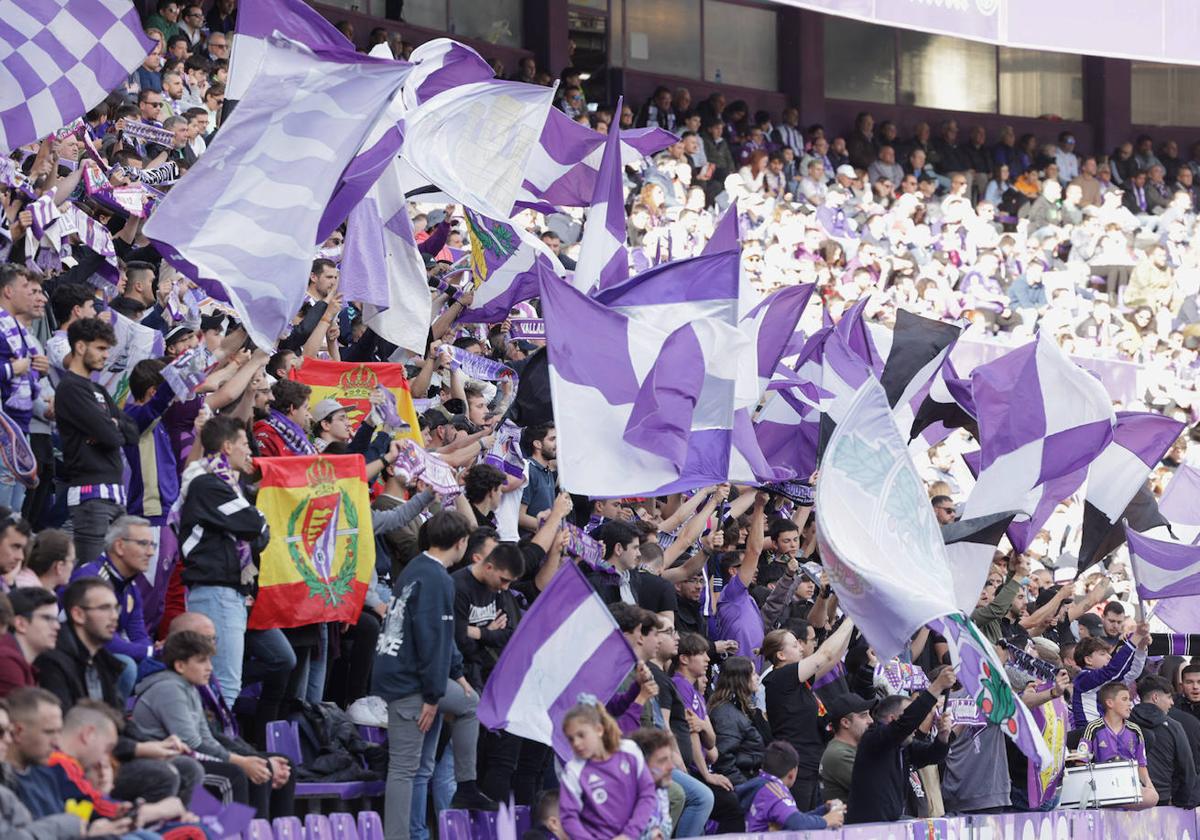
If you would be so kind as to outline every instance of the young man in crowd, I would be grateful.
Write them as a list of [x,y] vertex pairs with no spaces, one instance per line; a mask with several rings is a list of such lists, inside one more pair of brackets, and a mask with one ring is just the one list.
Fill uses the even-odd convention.
[[1081,746],[1086,745],[1090,760],[1098,764],[1114,761],[1135,761],[1141,788],[1141,802],[1137,805],[1138,809],[1153,808],[1160,800],[1148,772],[1144,736],[1139,726],[1130,720],[1133,705],[1129,688],[1121,682],[1110,682],[1102,686],[1097,693],[1097,699],[1103,710],[1102,716],[1091,721],[1084,729],[1080,742]]

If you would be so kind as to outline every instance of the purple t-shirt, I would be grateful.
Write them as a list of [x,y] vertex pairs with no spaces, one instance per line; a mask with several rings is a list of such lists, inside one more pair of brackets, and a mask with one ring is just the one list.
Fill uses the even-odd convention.
[[756,652],[762,645],[764,638],[763,622],[759,608],[740,577],[734,574],[722,590],[717,609],[717,634],[714,638],[718,640],[734,640],[738,642],[738,654],[750,658],[761,670],[761,659]]
[[572,759],[560,773],[560,814],[564,829],[573,840],[608,840],[620,834],[633,838],[639,837],[657,813],[658,803],[653,780],[639,748],[631,741],[623,740],[619,750],[603,761]]
[[756,793],[746,814],[746,831],[750,833],[774,831],[782,829],[790,816],[798,812],[796,803],[789,790],[778,778],[762,772],[767,781]]
[[671,678],[685,707],[689,709],[701,719],[707,719],[707,708],[703,695],[681,674],[676,674]]
[[1126,723],[1119,732],[1113,732],[1102,718],[1089,724],[1084,733],[1082,740],[1087,741],[1089,749],[1095,763],[1134,760],[1140,768],[1147,766],[1144,738],[1140,729],[1136,724]]

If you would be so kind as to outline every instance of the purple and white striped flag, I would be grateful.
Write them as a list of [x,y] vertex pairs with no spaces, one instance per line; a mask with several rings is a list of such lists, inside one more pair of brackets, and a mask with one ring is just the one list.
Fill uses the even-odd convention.
[[967,516],[978,517],[1015,509],[1032,516],[1043,494],[1036,491],[1045,483],[1083,471],[1112,440],[1115,418],[1110,398],[1100,381],[1073,363],[1048,335],[1042,334],[1035,340],[973,370],[971,377],[973,395],[978,413],[981,450],[980,471],[977,483],[965,505]]
[[1185,463],[1178,467],[1165,489],[1159,502],[1159,511],[1168,520],[1179,539],[1186,542],[1193,542],[1200,534],[1200,470]]
[[[518,205],[532,208],[587,206],[591,204],[604,152],[605,135],[577,123],[560,110],[552,109],[529,161]],[[679,140],[674,134],[657,127],[620,131],[621,162],[630,165],[669,146]]]
[[930,391],[933,381],[947,360],[951,349],[963,330],[960,326],[922,317],[901,309],[896,312],[895,327],[880,377],[902,432],[909,435],[917,411]]
[[122,83],[153,49],[154,43],[145,35],[134,3],[123,0],[0,0],[0,151],[13,150],[44,137],[86,113]]
[[[144,229],[167,259],[192,279],[220,282],[253,340],[260,348],[274,347],[303,302],[306,277],[323,218],[347,168],[382,122],[389,122],[391,104],[411,67],[405,63],[380,61],[351,53],[317,56],[301,44],[272,35],[263,65],[250,87],[250,92],[223,126],[214,143],[160,205]],[[365,195],[370,183],[359,185]]]
[[227,99],[238,102],[245,96],[252,81],[261,70],[267,54],[267,38],[277,31],[285,37],[315,50],[324,49],[354,53],[355,47],[343,34],[303,0],[256,0],[239,5],[236,34],[232,42],[226,88]]
[[[629,259],[626,246],[626,218],[624,208],[623,170],[620,149],[620,129],[613,125],[605,141],[604,150],[580,244],[580,253],[573,279],[573,286],[584,293],[606,289],[619,285],[629,278]],[[615,113],[620,113],[622,100],[619,99]]]
[[563,716],[586,694],[607,702],[637,664],[637,658],[608,609],[575,563],[565,563],[517,626],[499,658],[480,697],[477,715],[480,723],[492,730],[502,730],[553,747],[560,758],[566,760],[573,755],[561,727]]
[[341,265],[342,290],[348,299],[364,302],[364,323],[384,340],[416,353],[424,352],[431,319],[430,295],[425,267],[415,241],[399,169],[400,161],[396,158],[371,188],[367,195],[351,213],[347,221],[344,255]]
[[1200,595],[1200,547],[1172,541],[1151,538],[1126,526],[1124,530],[1128,542],[1132,569],[1139,599],[1174,599]]
[[408,60],[413,66],[413,71],[406,82],[402,95],[407,108],[414,109],[435,96],[457,86],[489,81],[494,78],[494,70],[473,48],[447,38],[439,38],[424,43],[413,49]]
[[[1160,414],[1145,412],[1118,412],[1112,441],[1088,467],[1086,491],[1078,566],[1081,570],[1102,559],[1119,545],[1124,532],[1119,524],[1138,491],[1145,486],[1150,473],[1183,431],[1184,424]],[[1130,526],[1138,527],[1140,523],[1129,521]]]
[[539,274],[543,271],[561,278],[565,277],[566,271],[557,257],[541,239],[532,235],[518,225],[505,221],[497,221],[467,208],[466,213],[471,272],[475,290],[471,307],[463,311],[457,320],[466,323],[496,323],[506,319],[515,305],[538,296]]

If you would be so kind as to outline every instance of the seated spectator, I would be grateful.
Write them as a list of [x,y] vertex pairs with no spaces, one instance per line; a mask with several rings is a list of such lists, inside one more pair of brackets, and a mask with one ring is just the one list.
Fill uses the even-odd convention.
[[75,567],[75,549],[71,536],[61,529],[47,528],[37,533],[32,539],[26,560],[14,580],[15,587],[38,587],[55,592],[67,584]]
[[97,577],[80,577],[71,582],[64,591],[62,605],[66,620],[58,633],[54,649],[42,653],[34,663],[39,685],[55,695],[64,709],[69,709],[84,698],[99,699],[115,708],[123,708],[126,697],[120,692],[121,679],[126,666],[106,648],[117,632],[120,607],[110,584]]
[[17,688],[36,686],[33,664],[41,654],[54,649],[59,630],[58,601],[52,592],[36,587],[22,587],[12,591],[8,599],[12,610],[11,626],[0,640],[0,697],[6,696]]
[[[79,837],[83,829],[82,819],[77,815],[72,813],[55,814],[34,820],[27,806],[21,800],[13,788],[14,776],[12,767],[0,755],[0,835],[13,840],[64,840]],[[0,736],[0,742],[7,750],[12,738],[13,722],[9,715],[7,702],[0,698],[0,730],[6,734]],[[110,827],[102,822],[98,830],[106,830]]]
[[652,837],[659,833],[663,838],[670,837],[674,824],[671,811],[669,790],[672,784],[673,761],[671,736],[664,731],[650,728],[640,728],[630,734],[630,740],[640,749],[654,783],[657,800],[657,809],[646,831]]
[[845,819],[845,807],[839,800],[830,801],[809,812],[800,812],[789,790],[794,785],[798,769],[798,758],[795,749],[787,742],[775,741],[768,745],[764,754],[763,768],[758,777],[738,787],[738,795],[747,813],[746,829],[752,832],[787,831],[805,831],[840,827]]
[[736,787],[754,778],[761,766],[766,742],[770,740],[770,729],[762,713],[755,705],[755,695],[759,685],[752,661],[742,656],[732,656],[722,662],[718,678],[709,702],[709,713],[716,739],[717,758],[712,764],[713,771],[726,777]]
[[563,828],[559,810],[559,791],[555,789],[547,789],[540,794],[532,807],[530,815],[532,826],[522,834],[521,840],[570,840]]
[[1103,710],[1102,715],[1091,721],[1084,730],[1080,742],[1081,749],[1085,746],[1094,763],[1101,764],[1113,761],[1134,761],[1137,765],[1141,791],[1141,800],[1137,805],[1125,806],[1137,810],[1151,808],[1158,804],[1159,796],[1150,778],[1147,766],[1146,742],[1141,728],[1130,720],[1133,705],[1128,687],[1121,682],[1108,682],[1095,693],[1098,703]]

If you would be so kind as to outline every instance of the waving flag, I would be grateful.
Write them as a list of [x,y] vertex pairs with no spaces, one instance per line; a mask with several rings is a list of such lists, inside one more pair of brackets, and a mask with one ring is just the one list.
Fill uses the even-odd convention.
[[[604,150],[580,244],[580,252],[573,280],[574,287],[587,294],[594,288],[602,290],[619,285],[629,277],[629,259],[626,247],[626,218],[624,210],[624,190],[619,128],[614,125],[610,129],[604,145]],[[622,100],[618,99],[616,112],[620,113]]]
[[954,582],[955,602],[962,612],[969,614],[975,609],[987,579],[999,540],[1003,537],[1016,512],[994,514],[974,519],[961,519],[942,526],[941,531],[951,574]]
[[405,105],[410,109],[414,109],[435,96],[454,87],[492,80],[495,76],[492,67],[471,47],[447,38],[438,38],[417,46],[410,55],[409,61],[413,66],[413,71],[405,85],[403,93]]
[[251,337],[259,347],[273,348],[304,300],[306,278],[322,221],[349,167],[387,113],[408,72],[408,65],[349,54],[318,57],[294,41],[272,37],[261,69],[244,99],[192,170],[171,191],[147,223],[144,231],[169,261],[189,276],[221,283]]
[[134,321],[110,309],[106,309],[97,315],[112,326],[116,337],[116,343],[110,351],[106,365],[96,376],[96,381],[105,388],[117,404],[123,406],[129,395],[129,375],[139,361],[161,357],[164,351],[164,337],[161,332]]
[[[953,429],[964,428],[978,439],[977,411],[971,391],[970,380],[958,377],[952,358],[946,358],[931,381],[928,390],[915,412],[909,436],[912,440],[921,434],[930,445],[945,439]],[[932,430],[932,434],[926,434],[926,430]]]
[[700,318],[668,333],[595,302],[557,279],[544,279],[540,290],[545,319],[554,415],[559,435],[559,469],[562,486],[576,493],[598,496],[660,495],[724,481],[729,474],[737,361],[746,341],[736,328],[712,318]]
[[1126,537],[1129,544],[1131,565],[1139,598],[1148,599],[1179,598],[1200,595],[1200,547],[1171,541],[1153,539],[1126,527]]
[[[530,158],[519,204],[536,208],[590,206],[604,152],[606,135],[579,124],[558,109],[552,109]],[[621,164],[630,165],[679,141],[675,135],[661,128],[654,127],[620,131]]]
[[252,81],[262,69],[268,52],[267,38],[276,32],[311,49],[324,49],[354,53],[355,47],[342,33],[303,0],[255,0],[240,5],[237,11],[237,30],[232,42],[227,78],[226,95],[229,100],[238,101],[245,96]]
[[0,0],[0,151],[6,152],[36,141],[72,122],[105,99],[110,91],[122,85],[131,72],[137,68],[155,46],[143,31],[136,7],[127,0]]
[[247,624],[250,629],[294,627],[324,622],[351,623],[358,621],[375,563],[375,547],[364,461],[361,455],[315,456],[255,459],[263,474],[256,503],[266,518],[273,538],[260,557],[258,593]]
[[566,712],[577,703],[581,694],[596,696],[603,703],[613,696],[638,661],[608,609],[574,563],[565,563],[517,626],[503,650],[482,693],[477,713],[480,723],[492,730],[501,730],[551,746],[564,761],[573,754],[560,727]]
[[333,398],[346,407],[352,434],[356,432],[363,419],[371,411],[370,396],[375,389],[381,387],[391,394],[396,404],[394,410],[401,420],[409,425],[409,429],[396,435],[402,438],[409,438],[419,445],[423,444],[408,382],[404,375],[402,365],[391,363],[352,363],[305,358],[301,366],[290,371],[289,378],[311,386],[310,406],[314,406],[323,399]]
[[1183,431],[1184,424],[1159,414],[1144,412],[1118,412],[1112,441],[1096,458],[1088,468],[1086,493],[1078,568],[1083,569],[1104,558],[1120,544],[1125,532],[1119,524],[1138,491],[1145,486],[1151,472]]
[[966,504],[966,514],[973,517],[1015,509],[1031,516],[1043,494],[1034,491],[1047,482],[1081,472],[1112,441],[1115,418],[1110,399],[1101,382],[1073,363],[1047,334],[973,371],[971,377],[973,395],[978,413],[981,450],[979,479]]
[[1159,502],[1159,511],[1171,523],[1174,530],[1181,540],[1192,543],[1200,534],[1200,470],[1185,463],[1179,465],[1165,489]]
[[495,219],[508,219],[512,215],[530,157],[551,107],[555,88],[505,81],[492,80],[454,86],[435,95],[404,116],[404,158],[416,171],[457,201]]
[[915,417],[931,390],[934,381],[948,359],[950,351],[962,331],[960,326],[922,317],[901,309],[896,312],[895,327],[880,377],[903,433],[909,434],[914,425]]
[[774,292],[753,307],[739,322],[739,326],[751,341],[756,350],[756,368],[760,398],[766,391],[767,387],[781,360],[815,288],[814,283],[785,287]]
[[494,220],[468,209],[466,213],[472,278],[475,292],[471,307],[463,311],[458,320],[465,323],[496,323],[507,319],[513,306],[538,296],[539,275],[543,270],[560,278],[567,274],[558,258],[540,238],[509,222]]
[[415,353],[424,354],[431,320],[430,294],[425,266],[415,241],[399,171],[400,161],[395,159],[351,214],[347,222],[344,253],[341,268],[342,291],[349,300],[363,301],[365,325],[385,340]]

